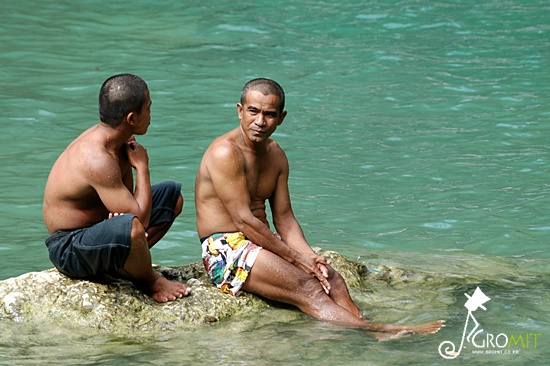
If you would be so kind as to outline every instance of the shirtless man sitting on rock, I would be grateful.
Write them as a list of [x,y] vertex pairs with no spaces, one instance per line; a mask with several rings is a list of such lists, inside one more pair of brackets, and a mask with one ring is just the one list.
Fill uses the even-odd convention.
[[[428,334],[437,332],[443,325],[442,321],[415,326],[380,324],[367,322],[350,296],[343,278],[329,265],[324,257],[315,254],[306,240],[292,210],[288,186],[289,167],[287,157],[279,145],[270,137],[286,117],[284,91],[278,83],[268,79],[255,79],[245,84],[237,110],[241,125],[213,141],[205,153],[199,167],[195,187],[195,197],[198,235],[202,244],[202,257],[204,265],[213,283],[226,293],[237,295],[241,290],[273,300],[293,305],[305,313],[320,320],[372,331],[377,338],[389,338],[413,334]],[[276,233],[272,232],[266,216],[266,200],[271,208],[273,223]]]
[[[172,301],[190,294],[191,288],[184,284],[170,281],[152,269],[150,248],[163,237],[182,210],[183,204],[180,184],[168,181],[151,186],[147,150],[135,140],[134,136],[145,134],[150,124],[151,99],[147,84],[140,78],[129,73],[108,78],[101,87],[99,97],[99,110],[100,122],[87,130],[74,140],[59,157],[52,168],[46,184],[43,205],[44,220],[50,235],[46,241],[50,259],[60,272],[72,278],[92,279],[105,274],[130,280],[139,288],[158,302]],[[133,170],[135,170],[135,189],[134,184]]]

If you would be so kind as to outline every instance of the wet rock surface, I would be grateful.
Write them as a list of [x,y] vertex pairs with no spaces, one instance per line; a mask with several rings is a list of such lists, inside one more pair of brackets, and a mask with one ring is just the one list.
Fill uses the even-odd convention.
[[[155,269],[169,279],[186,283],[192,287],[192,295],[176,301],[160,304],[134,287],[131,282],[107,277],[98,282],[71,279],[52,269],[40,272],[32,272],[0,282],[0,320],[5,322],[36,323],[68,324],[116,333],[129,333],[137,331],[170,330],[203,326],[249,311],[278,305],[245,292],[237,297],[225,294],[211,284],[201,263],[192,263],[179,267],[168,267],[156,266]],[[456,300],[456,292],[481,279],[455,275],[414,271],[384,264],[380,260],[374,259],[362,263],[348,260],[336,252],[316,249],[318,253],[326,257],[334,268],[344,277],[354,299],[363,310],[379,312],[386,307],[401,307],[405,311],[414,311],[414,307],[428,302],[434,306],[446,306]]]

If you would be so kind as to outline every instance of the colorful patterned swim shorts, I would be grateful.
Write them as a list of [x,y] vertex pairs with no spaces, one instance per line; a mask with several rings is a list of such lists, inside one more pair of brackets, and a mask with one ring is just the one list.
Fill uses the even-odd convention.
[[247,278],[259,252],[262,248],[248,240],[241,231],[233,233],[216,233],[202,241],[202,258],[204,266],[213,283],[224,292],[229,294],[238,295]]

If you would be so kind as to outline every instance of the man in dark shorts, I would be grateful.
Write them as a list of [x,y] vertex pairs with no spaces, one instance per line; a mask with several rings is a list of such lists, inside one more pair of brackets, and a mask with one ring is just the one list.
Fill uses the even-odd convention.
[[150,248],[163,237],[182,210],[183,204],[180,184],[173,182],[164,182],[151,187],[147,150],[135,140],[134,136],[145,134],[150,123],[150,111],[151,101],[147,84],[139,77],[129,74],[120,74],[107,79],[101,87],[99,95],[99,108],[100,122],[87,130],[74,140],[59,157],[53,166],[47,181],[44,194],[43,211],[45,223],[50,235],[46,242],[51,260],[58,270],[70,277],[91,279],[105,274],[130,280],[139,288],[160,303],[170,301],[189,295],[192,290],[185,284],[169,281],[152,268]]

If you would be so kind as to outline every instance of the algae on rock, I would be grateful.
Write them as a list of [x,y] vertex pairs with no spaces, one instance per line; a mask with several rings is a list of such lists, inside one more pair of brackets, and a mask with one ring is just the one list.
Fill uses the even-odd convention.
[[[161,304],[144,294],[128,281],[107,277],[101,282],[71,279],[52,269],[40,272],[32,272],[0,282],[0,320],[16,322],[50,322],[54,324],[68,324],[117,333],[127,333],[137,331],[169,330],[195,327],[229,318],[253,309],[278,305],[247,293],[236,296],[225,294],[211,284],[201,263],[192,263],[179,267],[167,267],[155,266],[156,270],[169,279],[186,283],[192,287],[192,295],[178,300]],[[333,268],[343,276],[355,301],[366,312],[379,312],[391,308],[402,307],[404,311],[413,311],[428,300],[432,306],[447,306],[455,300],[455,292],[480,278],[406,270],[370,261],[366,264],[350,261],[334,251],[323,251],[316,248],[317,253],[326,257]],[[411,300],[411,293],[417,293],[415,300]],[[382,319],[387,322],[392,320]]]

